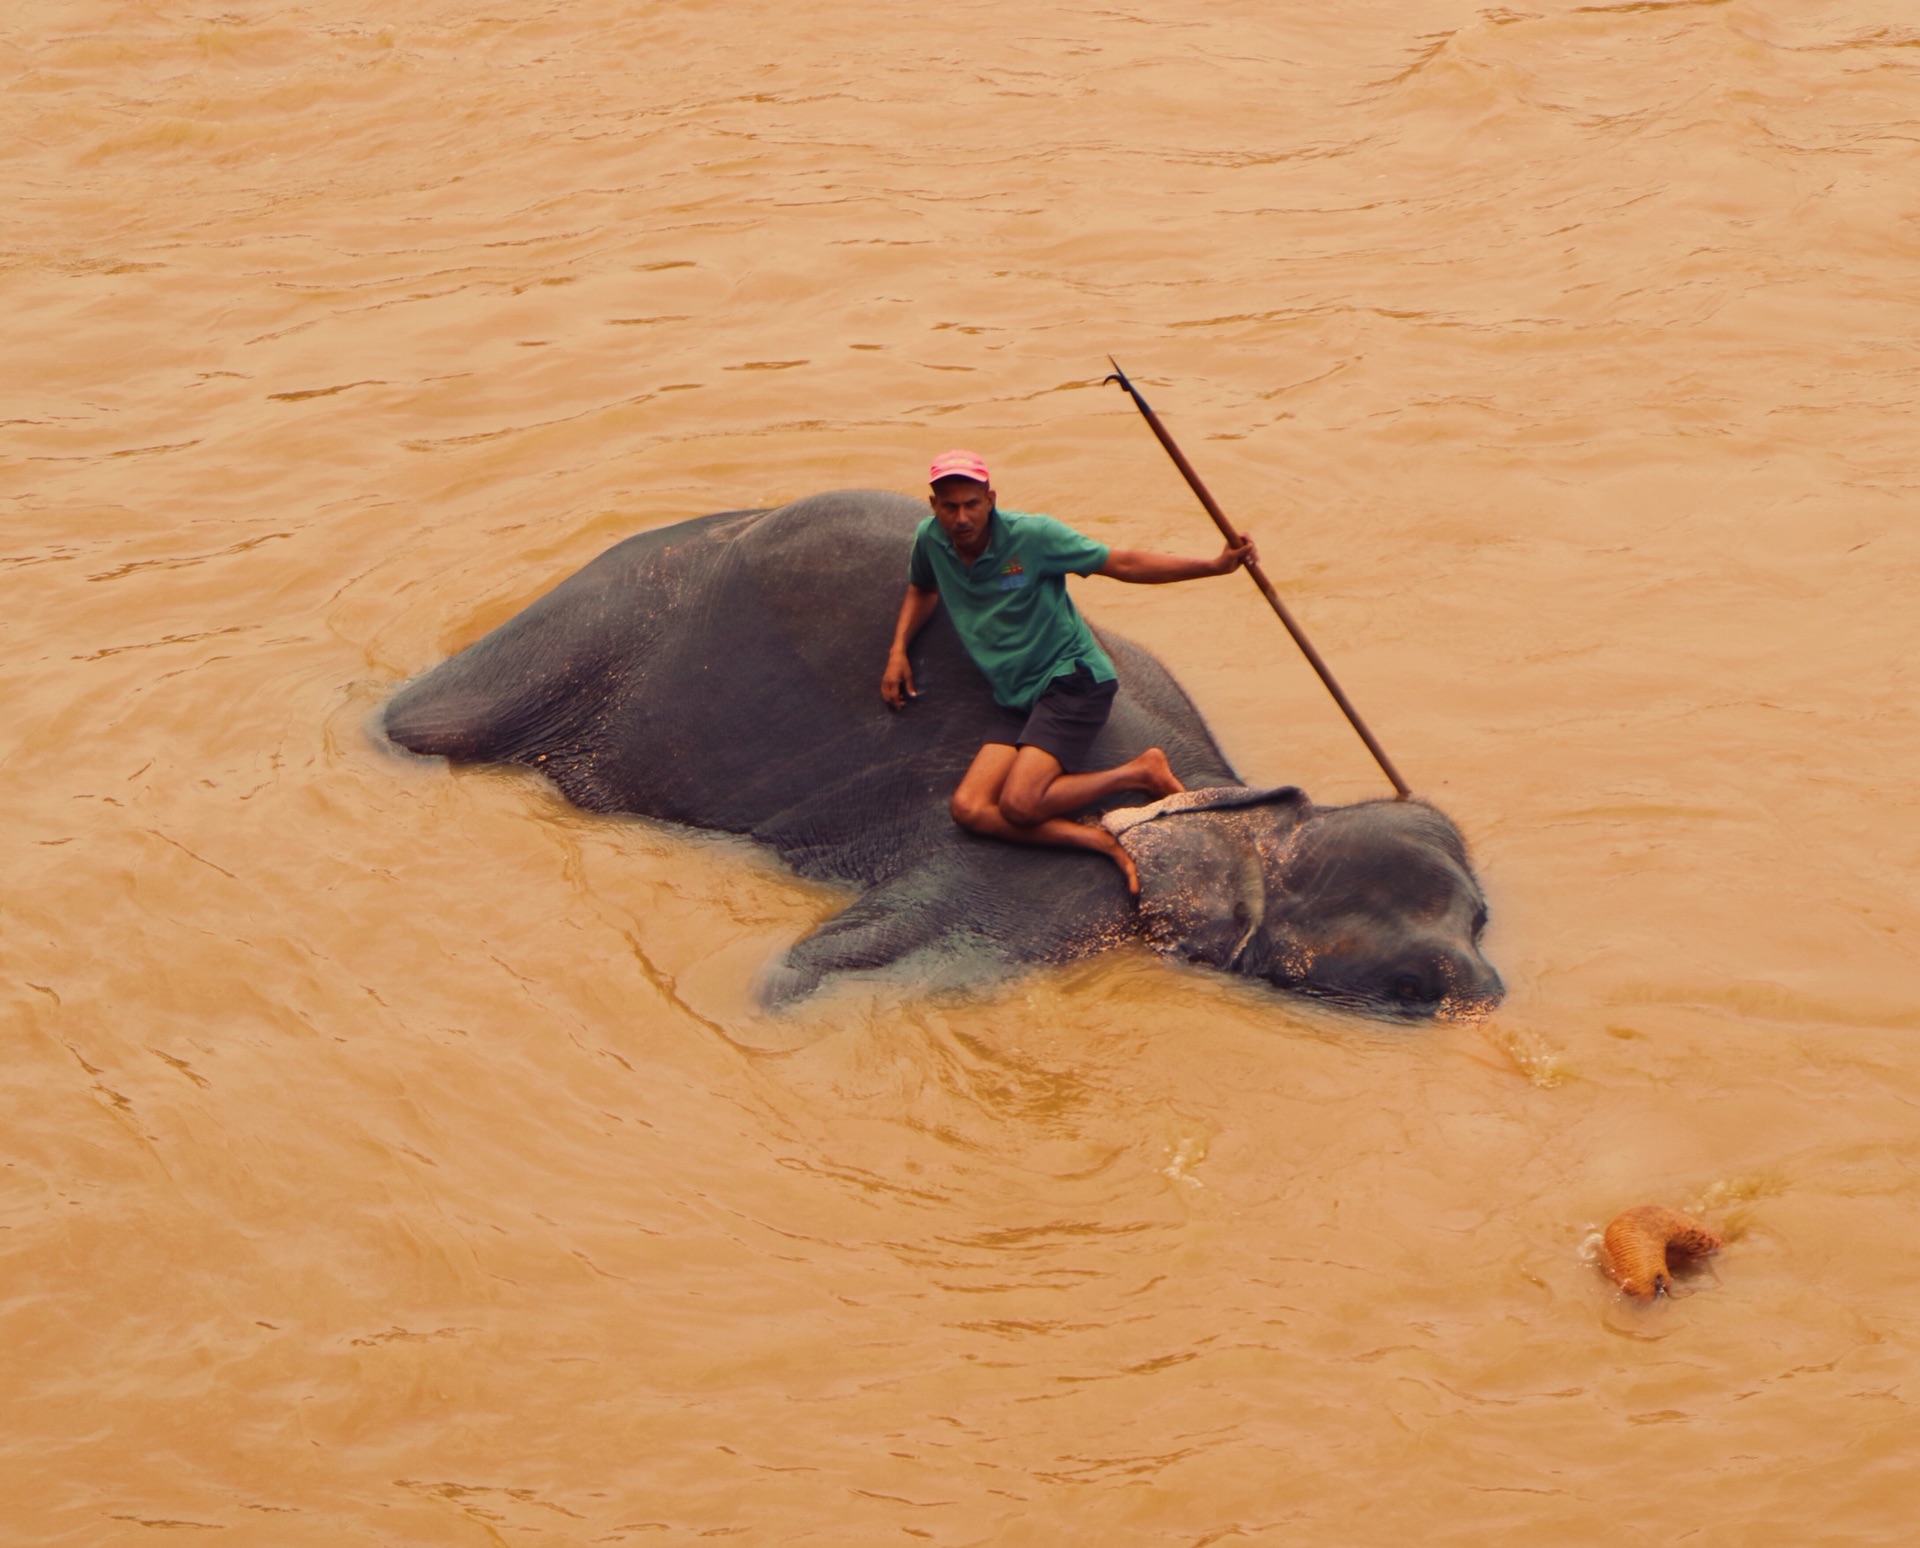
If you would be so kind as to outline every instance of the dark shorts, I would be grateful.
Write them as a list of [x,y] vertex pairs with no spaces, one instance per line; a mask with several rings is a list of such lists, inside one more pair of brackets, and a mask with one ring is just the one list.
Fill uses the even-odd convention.
[[1117,681],[1097,682],[1084,664],[1051,680],[1028,712],[1002,709],[1010,724],[1020,726],[1017,737],[1009,738],[1016,746],[1034,746],[1052,755],[1067,773],[1084,771],[1090,748],[1108,719],[1117,691]]

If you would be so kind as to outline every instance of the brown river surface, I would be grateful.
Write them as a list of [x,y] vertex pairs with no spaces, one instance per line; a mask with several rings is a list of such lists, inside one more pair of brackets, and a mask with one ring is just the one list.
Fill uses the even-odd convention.
[[[1920,19],[1909,0],[1000,4],[295,4],[14,0],[0,23],[0,641],[4,1117],[0,1124],[0,1535],[8,1544],[1304,1544],[1896,1544],[1920,1515],[1920,680]],[[1511,997],[1493,1018],[1397,1031],[1124,952],[958,997],[869,988],[768,1017],[747,993],[756,966],[842,903],[740,842],[574,812],[535,777],[398,758],[370,730],[385,697],[632,530],[848,485],[916,490],[929,453],[970,444],[994,461],[1003,498],[1125,545],[1212,553],[1206,520],[1105,371],[1110,351],[1144,384],[1415,787],[1451,812],[1473,844]],[[1164,589],[1077,583],[1088,614],[1150,645],[1182,677],[1244,777],[1349,801],[1386,787],[1253,589],[1240,578]],[[1729,1237],[1712,1269],[1651,1309],[1622,1304],[1592,1263],[1595,1228],[1641,1202],[1698,1210]]]

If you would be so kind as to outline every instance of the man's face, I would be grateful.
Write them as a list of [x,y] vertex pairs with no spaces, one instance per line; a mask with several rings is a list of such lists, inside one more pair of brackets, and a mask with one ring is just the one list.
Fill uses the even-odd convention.
[[932,487],[930,502],[933,513],[949,539],[958,550],[971,551],[984,544],[990,518],[995,506],[995,491],[989,486],[958,475],[941,480]]

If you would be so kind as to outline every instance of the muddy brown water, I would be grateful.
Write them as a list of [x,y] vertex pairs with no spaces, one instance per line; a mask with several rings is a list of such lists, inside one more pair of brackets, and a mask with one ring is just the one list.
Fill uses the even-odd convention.
[[[1602,4],[744,4],[213,8],[19,0],[0,21],[4,286],[0,991],[8,1036],[0,1169],[4,1537],[15,1544],[1116,1543],[1895,1543],[1920,1509],[1920,992],[1916,994],[1920,29],[1906,0]],[[1103,369],[1110,351],[1141,380],[1403,768],[1469,835],[1495,908],[1489,946],[1513,992],[1495,1018],[1402,1033],[1121,953],[967,998],[850,992],[778,1020],[752,1011],[751,971],[839,904],[741,844],[575,813],[532,777],[397,760],[367,730],[384,696],[634,529],[840,486],[913,487],[931,451],[972,444],[997,462],[1003,497],[1129,545],[1209,552],[1210,528]],[[1189,686],[1245,777],[1353,800],[1384,786],[1249,585],[1080,586],[1087,611],[1154,647]],[[1592,1232],[1625,1205],[1699,1208],[1731,1239],[1713,1271],[1650,1311],[1621,1306],[1589,1261]]]

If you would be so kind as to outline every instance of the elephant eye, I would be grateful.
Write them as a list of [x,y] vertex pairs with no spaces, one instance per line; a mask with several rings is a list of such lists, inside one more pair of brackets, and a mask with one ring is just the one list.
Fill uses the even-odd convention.
[[1473,917],[1471,927],[1472,938],[1477,942],[1484,931],[1488,922],[1488,912],[1485,906],[1481,905],[1476,910]]
[[1433,1000],[1438,998],[1416,974],[1402,973],[1395,976],[1391,984],[1391,992],[1394,998],[1403,1003],[1413,1003]]

